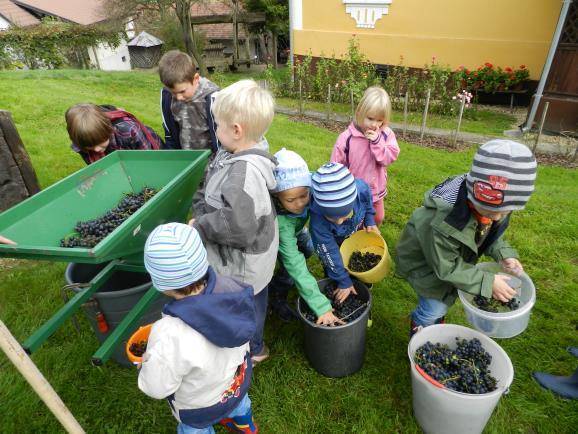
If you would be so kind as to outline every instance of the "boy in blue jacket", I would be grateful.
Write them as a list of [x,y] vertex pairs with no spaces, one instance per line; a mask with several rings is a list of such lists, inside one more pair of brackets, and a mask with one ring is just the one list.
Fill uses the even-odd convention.
[[196,230],[182,223],[169,223],[157,227],[148,237],[144,250],[144,263],[155,288],[174,299],[163,308],[163,317],[153,325],[138,377],[138,386],[145,394],[157,399],[167,399],[175,418],[179,421],[178,434],[214,434],[213,424],[219,423],[232,431],[248,434],[255,434],[259,431],[253,419],[250,400],[247,393],[251,380],[251,363],[248,343],[256,331],[255,310],[252,287],[216,273],[207,261],[207,252]]
[[337,301],[343,303],[351,293],[356,294],[352,281],[343,263],[339,249],[341,243],[355,232],[363,228],[367,231],[380,232],[374,220],[375,212],[373,207],[372,196],[369,186],[362,180],[354,178],[346,167],[339,163],[327,163],[319,168],[312,176],[312,193],[313,199],[311,205],[310,229],[314,246],[325,269],[328,276],[338,284],[334,294]]

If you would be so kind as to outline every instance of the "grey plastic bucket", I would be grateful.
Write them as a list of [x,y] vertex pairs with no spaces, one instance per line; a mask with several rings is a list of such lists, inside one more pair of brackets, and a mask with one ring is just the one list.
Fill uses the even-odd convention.
[[[484,429],[502,395],[508,392],[514,376],[513,366],[506,352],[494,341],[480,332],[462,326],[450,324],[440,324],[427,327],[419,331],[413,336],[408,345],[408,356],[410,360],[413,398],[413,411],[418,423],[425,433],[440,434],[468,434],[481,433]],[[423,377],[417,370],[413,358],[417,349],[427,342],[447,344],[451,349],[456,347],[456,337],[467,339],[478,338],[484,348],[493,358],[490,366],[491,374],[498,380],[498,387],[495,391],[484,394],[466,394],[435,386]]]
[[473,303],[474,295],[462,291],[458,291],[459,297],[463,305],[468,322],[477,330],[493,338],[510,338],[521,334],[528,326],[531,312],[536,300],[536,293],[534,284],[530,278],[526,273],[522,273],[521,276],[515,276],[505,273],[500,272],[501,268],[498,263],[490,262],[477,264],[477,268],[482,270],[505,275],[511,277],[510,286],[516,288],[519,295],[515,297],[520,301],[520,307],[516,310],[509,312],[494,313],[484,311],[476,307]]
[[[363,312],[357,319],[344,325],[332,327],[318,325],[305,319],[302,308],[305,301],[299,297],[297,305],[300,318],[304,325],[304,344],[306,356],[313,368],[323,375],[330,377],[342,377],[350,375],[360,370],[363,365],[365,352],[368,315],[371,307],[372,297],[367,287],[361,282],[354,280],[354,286],[360,298],[367,303]],[[331,278],[318,281],[318,286],[322,289],[331,282]]]
[[[98,308],[89,302],[83,305],[83,311],[100,343],[103,343],[128,313],[138,302],[151,286],[150,276],[146,273],[139,273],[124,271],[115,271],[110,278],[92,297],[98,302]],[[126,356],[125,347],[127,340],[137,328],[160,319],[163,306],[171,299],[163,295],[159,296],[129,332],[126,339],[117,345],[110,358],[123,366],[133,366]],[[97,264],[69,263],[65,272],[65,279],[67,284],[80,283],[87,283],[94,278],[108,263]],[[107,333],[101,333],[96,319],[97,309],[103,314],[109,327]],[[72,289],[76,292],[80,291],[79,287]]]

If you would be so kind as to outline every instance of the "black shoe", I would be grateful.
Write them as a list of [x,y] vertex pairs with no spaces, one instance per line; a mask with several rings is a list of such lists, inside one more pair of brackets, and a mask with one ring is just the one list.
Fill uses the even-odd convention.
[[298,318],[297,312],[289,306],[287,300],[279,299],[271,299],[271,305],[272,311],[283,321],[288,322],[292,321]]

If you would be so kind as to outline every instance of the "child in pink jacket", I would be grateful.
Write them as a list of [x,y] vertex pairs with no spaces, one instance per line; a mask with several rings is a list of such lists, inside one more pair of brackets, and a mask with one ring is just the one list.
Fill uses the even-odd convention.
[[394,132],[387,126],[389,122],[391,113],[391,103],[387,92],[379,87],[369,87],[365,92],[356,110],[355,119],[344,132],[340,134],[334,146],[330,161],[340,163],[347,167],[353,176],[364,180],[371,188],[373,204],[376,212],[375,218],[376,224],[380,225],[384,217],[384,198],[387,194],[387,167],[396,160],[400,151]]

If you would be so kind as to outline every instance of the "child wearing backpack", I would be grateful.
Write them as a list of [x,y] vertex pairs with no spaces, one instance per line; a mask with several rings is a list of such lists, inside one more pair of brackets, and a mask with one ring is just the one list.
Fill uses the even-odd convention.
[[177,433],[182,434],[214,434],[213,424],[219,423],[234,432],[255,434],[259,431],[252,416],[251,403],[248,394],[252,370],[248,342],[255,332],[255,310],[252,287],[217,273],[209,264],[205,248],[196,230],[187,225],[179,223],[168,223],[157,227],[149,236],[144,246],[144,263],[155,288],[174,299],[163,307],[163,317],[153,324],[138,375],[138,387],[147,395],[156,399],[167,399],[174,416],[179,422]]
[[371,189],[373,204],[376,213],[375,218],[376,226],[380,225],[384,217],[384,199],[387,194],[387,167],[397,160],[400,150],[394,133],[388,126],[391,114],[391,103],[387,92],[379,87],[370,87],[365,92],[356,109],[355,119],[344,132],[340,134],[334,146],[330,161],[340,163],[347,167],[354,177],[365,181]]
[[163,143],[160,137],[150,128],[141,123],[135,116],[130,113],[110,105],[98,105],[87,103],[73,105],[66,111],[65,116],[68,134],[72,141],[71,149],[79,154],[88,165],[117,150],[156,150],[161,148]]

